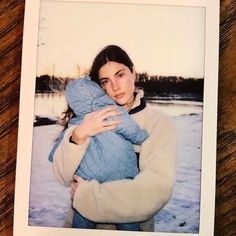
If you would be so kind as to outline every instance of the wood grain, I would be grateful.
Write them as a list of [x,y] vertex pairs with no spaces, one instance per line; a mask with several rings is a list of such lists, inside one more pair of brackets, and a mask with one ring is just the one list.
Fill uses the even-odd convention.
[[17,130],[18,122],[20,80],[21,58],[22,39],[23,31],[24,1],[20,0],[4,0],[0,2],[0,102],[0,141],[1,145],[0,152],[0,234],[5,236],[12,235],[13,225],[13,214],[14,192],[16,157]]
[[215,235],[230,236],[236,235],[236,78],[235,80],[236,72],[236,0],[227,1],[221,1],[220,16],[220,49],[219,72],[218,114],[217,157],[216,199],[215,224]]
[[[24,9],[25,2],[22,0],[1,0],[0,3],[0,98],[0,141],[1,145],[0,154],[0,236],[11,236],[13,228],[13,214],[15,173],[16,157],[17,133],[18,120],[21,59]],[[215,235],[224,236],[236,236],[236,133],[236,34],[236,4],[235,0],[222,0],[220,8],[221,15],[220,24],[220,47],[219,70],[218,128],[217,147],[217,165],[216,198],[215,225]]]

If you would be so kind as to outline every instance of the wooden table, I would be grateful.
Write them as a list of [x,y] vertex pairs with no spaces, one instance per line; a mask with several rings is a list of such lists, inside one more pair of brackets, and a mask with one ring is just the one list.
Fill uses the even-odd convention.
[[[215,224],[215,235],[230,236],[236,235],[236,134],[236,0],[221,0],[220,13],[220,47],[219,70],[218,128],[217,157],[216,205]],[[13,212],[14,190],[16,159],[16,153],[19,105],[19,98],[21,63],[22,42],[24,11],[24,0],[2,0],[0,3],[0,88],[1,94],[0,111],[0,143],[1,141],[0,157],[0,235],[8,236],[12,235],[13,225]]]

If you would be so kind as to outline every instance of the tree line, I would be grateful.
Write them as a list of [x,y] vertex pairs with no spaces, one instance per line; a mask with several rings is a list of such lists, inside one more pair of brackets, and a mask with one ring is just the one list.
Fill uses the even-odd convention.
[[198,100],[202,100],[203,98],[204,81],[203,78],[186,78],[175,76],[150,76],[146,73],[142,73],[137,75],[137,79],[136,86],[143,88],[144,90],[149,96],[157,94],[166,94],[167,96],[173,94],[179,94],[179,95],[183,94],[187,95],[188,94],[194,96],[198,98]]
[[[135,81],[136,86],[144,89],[146,95],[150,96],[161,95],[167,95],[165,96],[176,94],[174,95],[179,95],[188,94],[197,98],[197,99],[202,101],[203,95],[204,82],[203,78],[186,78],[175,76],[169,76],[149,75],[145,73],[137,73],[136,83]],[[63,92],[65,88],[67,83],[73,79],[69,78],[65,78],[46,75],[42,75],[37,77],[36,78],[36,93],[44,93]]]

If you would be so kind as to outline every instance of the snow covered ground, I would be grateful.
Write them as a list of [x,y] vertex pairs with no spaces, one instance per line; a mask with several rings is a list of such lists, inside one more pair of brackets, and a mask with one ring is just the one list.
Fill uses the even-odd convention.
[[168,203],[155,217],[155,231],[164,232],[198,233],[199,227],[200,201],[200,188],[201,166],[201,144],[202,122],[202,114],[193,114],[191,115],[184,115],[176,117],[174,119],[177,129],[177,171],[176,182],[172,196],[172,197]]
[[[197,233],[199,228],[200,190],[201,162],[201,147],[202,125],[202,113],[198,112],[172,116],[177,128],[178,151],[177,154],[177,179],[171,200],[168,203],[155,217],[155,231],[164,232],[172,232]],[[63,227],[69,202],[69,189],[61,186],[54,180],[51,164],[47,158],[54,141],[61,129],[60,125],[51,125],[47,126],[42,126],[34,127],[33,149],[32,158],[29,216],[29,225],[59,227]]]

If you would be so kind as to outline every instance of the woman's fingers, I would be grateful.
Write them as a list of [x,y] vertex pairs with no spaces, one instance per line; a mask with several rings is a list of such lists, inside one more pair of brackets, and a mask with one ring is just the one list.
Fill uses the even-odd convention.
[[77,175],[74,175],[73,177],[74,181],[75,181],[79,183],[81,183],[85,181],[83,178]]
[[101,131],[101,132],[108,131],[115,129],[117,126],[118,125],[111,125],[107,126],[104,126]]
[[116,107],[114,106],[109,106],[107,107],[106,107],[102,109],[97,111],[96,115],[97,117],[101,117],[102,116],[108,112],[113,111],[117,111]]
[[75,198],[74,197],[74,195],[76,191],[79,186],[80,185],[85,182],[88,182],[81,177],[76,175],[73,176],[74,181],[70,186],[70,190],[69,192],[71,196],[71,199]]
[[71,185],[71,189],[75,191],[78,187],[79,185],[79,183],[77,182],[73,182]]
[[115,126],[115,127],[121,123],[123,121],[119,120],[109,120],[101,122],[103,123],[103,127]]
[[121,114],[121,111],[117,110],[117,106],[109,106],[107,107],[102,109],[98,111],[96,111],[86,115],[82,123],[75,128],[73,132],[73,137],[72,137],[75,142],[79,144],[84,142],[84,140],[88,137],[94,136],[101,132],[114,129],[115,127],[121,123],[121,120],[113,120],[112,117],[116,116]]
[[113,111],[109,111],[100,116],[101,119],[104,120],[105,120],[110,117],[117,116],[121,114],[121,112],[117,110],[111,110]]
[[89,113],[85,115],[84,119],[88,119],[92,117],[97,115],[98,111],[94,111],[94,112]]
[[106,119],[111,116],[115,116],[121,114],[121,112],[114,106],[109,106],[100,110],[98,110],[94,112],[92,112],[88,114],[86,114],[84,120],[88,121],[89,120],[95,120],[97,119],[102,120]]
[[79,185],[77,182],[73,182],[70,187],[71,187],[70,190],[71,199],[75,198],[74,197],[75,192]]

